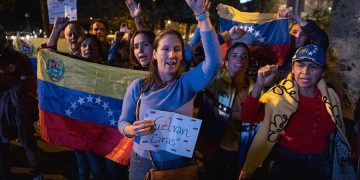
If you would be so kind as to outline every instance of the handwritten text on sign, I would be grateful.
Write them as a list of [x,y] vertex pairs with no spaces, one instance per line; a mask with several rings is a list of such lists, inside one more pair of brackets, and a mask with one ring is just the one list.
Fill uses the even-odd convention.
[[49,23],[52,24],[53,24],[57,16],[58,17],[68,17],[70,21],[78,20],[77,19],[77,1],[75,0],[47,0],[49,19]]
[[171,112],[150,109],[145,112],[145,119],[155,120],[155,129],[154,133],[146,136],[142,136],[140,141],[141,147],[145,150],[164,150],[168,152],[182,156],[190,157],[191,159],[195,147],[197,138],[199,133],[201,124],[201,120],[175,113]]

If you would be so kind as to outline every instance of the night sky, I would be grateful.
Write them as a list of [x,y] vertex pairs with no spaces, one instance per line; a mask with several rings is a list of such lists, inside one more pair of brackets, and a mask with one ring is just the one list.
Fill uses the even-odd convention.
[[0,24],[4,26],[4,28],[8,31],[13,31],[17,30],[18,31],[25,30],[25,29],[27,25],[25,15],[25,13],[29,13],[30,17],[29,18],[30,26],[32,30],[37,30],[42,27],[41,11],[40,0],[15,0],[15,7],[12,11],[6,10],[2,10],[0,13]]

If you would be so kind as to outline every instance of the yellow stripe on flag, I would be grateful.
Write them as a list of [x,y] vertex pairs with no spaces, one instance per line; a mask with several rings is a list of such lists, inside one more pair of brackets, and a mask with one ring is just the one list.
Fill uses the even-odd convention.
[[222,4],[219,4],[217,7],[220,18],[222,18],[234,21],[246,23],[261,23],[275,19],[277,19],[277,13],[268,13],[248,12],[242,12],[236,9],[231,6],[226,5]]
[[146,76],[148,72],[132,70],[108,66],[84,61],[58,54],[42,48],[38,53],[37,73],[38,79],[52,83],[59,86],[80,91],[114,98],[119,99],[123,99],[128,86],[134,79]]

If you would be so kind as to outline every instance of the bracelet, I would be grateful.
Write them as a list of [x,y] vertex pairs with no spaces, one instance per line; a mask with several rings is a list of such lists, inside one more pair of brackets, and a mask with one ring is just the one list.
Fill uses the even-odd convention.
[[196,20],[198,21],[202,21],[208,18],[209,17],[209,13],[207,11],[203,11],[203,12],[197,15],[196,16]]
[[141,18],[143,17],[140,15],[136,16],[130,16],[134,19]]
[[142,16],[137,16],[132,18],[134,19],[134,20],[136,24],[138,24],[142,22]]

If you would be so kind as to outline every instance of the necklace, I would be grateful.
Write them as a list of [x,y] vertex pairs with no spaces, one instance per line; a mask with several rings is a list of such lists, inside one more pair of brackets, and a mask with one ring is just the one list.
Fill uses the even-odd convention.
[[163,88],[167,86],[170,81],[162,81],[161,84],[162,89]]

